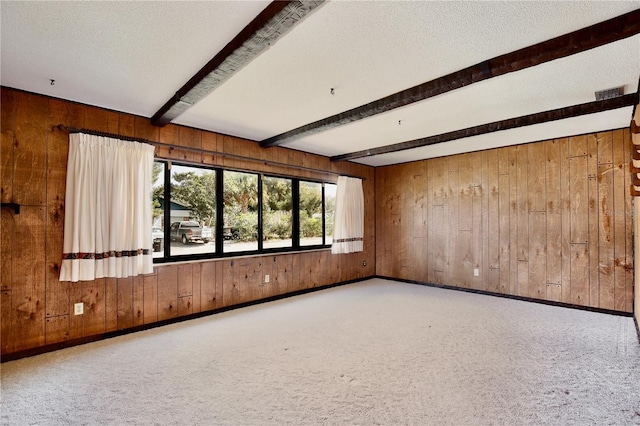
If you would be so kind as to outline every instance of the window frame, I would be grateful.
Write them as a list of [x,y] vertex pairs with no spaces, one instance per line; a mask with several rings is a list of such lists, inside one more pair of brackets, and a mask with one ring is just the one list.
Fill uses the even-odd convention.
[[[198,164],[158,158],[154,160],[163,165],[164,175],[164,186],[163,190],[164,204],[164,224],[163,228],[164,238],[164,248],[162,257],[153,257],[153,264],[161,264],[179,262],[268,254],[307,251],[330,248],[331,244],[326,244],[326,217],[325,185],[336,183],[319,179],[256,171]],[[215,242],[215,252],[172,255],[170,248],[170,208],[166,207],[171,205],[171,166],[180,166],[206,170],[215,173],[216,203]],[[223,235],[225,219],[224,210],[224,177],[225,171],[252,174],[257,176],[258,186],[257,213],[258,211],[257,250],[249,250],[225,252]],[[280,247],[264,248],[263,241],[264,222],[263,199],[263,181],[265,177],[291,180],[292,201],[292,245],[288,247]],[[317,183],[321,185],[322,193],[322,244],[300,245],[300,182]]]

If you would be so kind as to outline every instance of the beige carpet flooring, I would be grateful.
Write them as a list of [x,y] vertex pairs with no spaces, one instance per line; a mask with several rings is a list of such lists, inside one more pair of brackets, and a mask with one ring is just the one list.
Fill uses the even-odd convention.
[[640,347],[632,318],[628,318],[376,279],[264,304],[2,364],[1,369],[1,421],[3,425],[517,425],[640,425]]

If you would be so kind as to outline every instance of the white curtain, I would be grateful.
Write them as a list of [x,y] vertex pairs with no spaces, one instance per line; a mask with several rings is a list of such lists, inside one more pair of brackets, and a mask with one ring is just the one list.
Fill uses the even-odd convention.
[[333,254],[358,252],[363,250],[364,221],[364,199],[361,179],[342,176],[338,178],[335,207],[334,232],[333,236],[332,251]]
[[151,187],[154,147],[146,144],[77,133],[70,135],[66,187],[64,241],[60,281],[92,280],[104,277],[126,277],[153,272],[152,253],[152,220]]

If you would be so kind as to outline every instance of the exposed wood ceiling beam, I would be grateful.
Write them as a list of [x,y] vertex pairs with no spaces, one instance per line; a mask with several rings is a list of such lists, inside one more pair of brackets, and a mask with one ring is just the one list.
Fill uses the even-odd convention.
[[273,1],[251,22],[183,86],[151,117],[151,124],[158,126],[164,126],[209,94],[227,79],[272,45],[280,37],[312,12],[319,6],[324,3],[324,0],[291,0],[287,1]]
[[259,142],[262,147],[276,146],[300,138],[331,129],[417,102],[481,81],[512,72],[521,70],[608,44],[640,33],[640,8],[629,13],[522,49],[493,58],[464,69],[424,83],[341,113],[302,126]]
[[427,137],[370,149],[335,156],[331,157],[331,161],[342,161],[384,154],[432,145],[469,137],[478,136],[484,134],[554,121],[636,105],[639,99],[638,92],[605,100],[564,107],[557,109],[503,120]]

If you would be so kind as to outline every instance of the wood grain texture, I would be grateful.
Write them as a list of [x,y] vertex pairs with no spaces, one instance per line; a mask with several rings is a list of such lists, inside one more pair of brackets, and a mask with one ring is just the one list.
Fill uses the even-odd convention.
[[597,179],[598,161],[598,135],[587,135],[588,148],[587,163],[588,189],[588,239],[589,261],[589,306],[595,307],[599,306],[599,252],[598,248],[599,238],[599,232],[598,185]]
[[144,276],[144,311],[143,320],[144,324],[149,324],[158,321],[158,284],[157,275],[152,275]]
[[46,189],[47,179],[47,130],[49,126],[49,104],[46,98],[30,94],[22,94],[17,101],[16,113],[15,144],[14,150],[13,201],[25,205],[40,205],[45,204],[47,197]]
[[[540,142],[381,168],[376,171],[377,225],[377,269],[387,276],[425,282],[424,266],[428,268],[429,282],[586,306],[630,312],[632,284],[630,269],[631,228],[626,221],[627,211],[631,209],[630,197],[624,192],[624,155],[623,130]],[[415,254],[421,243],[416,235],[426,235],[429,258],[425,264]],[[416,188],[427,187],[426,205],[416,206]],[[473,269],[479,269],[479,278],[473,275]],[[412,236],[409,241],[403,235],[403,231]],[[418,230],[421,222],[428,230]],[[429,216],[424,220],[425,209]]]
[[168,266],[157,267],[157,317],[158,321],[174,318],[178,316],[178,310],[177,306],[178,300],[178,265],[168,265]]
[[[554,140],[545,142],[545,156],[546,162],[545,173],[546,193],[547,233],[546,237],[547,245],[547,258],[546,262],[547,276],[547,283],[553,285],[551,289],[554,297],[557,297],[556,290],[560,290],[560,286],[562,278],[562,209],[562,195],[560,182],[561,178],[560,161],[560,144]],[[554,298],[553,301],[559,301],[559,298]]]
[[19,350],[42,345],[45,341],[45,304],[46,300],[45,287],[45,235],[46,213],[44,206],[22,206],[20,215],[14,215],[14,227],[12,236],[15,242],[21,242],[13,245],[11,260],[11,286],[12,307],[11,318],[14,337],[19,337],[14,346],[14,350]]
[[622,131],[616,131],[613,135],[613,144],[614,148],[613,155],[613,212],[614,246],[614,307],[615,310],[624,310],[626,307],[626,295],[627,289],[625,288],[626,280],[626,244],[625,239],[630,237],[626,234],[625,215],[625,197],[629,197],[629,192],[625,186],[625,165],[625,152],[626,145],[624,144]]

